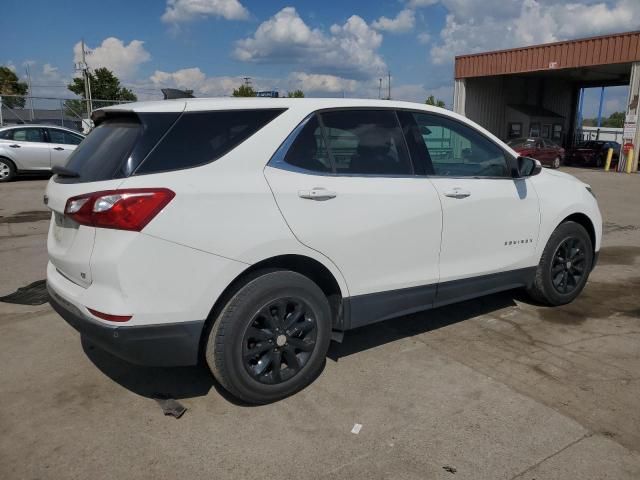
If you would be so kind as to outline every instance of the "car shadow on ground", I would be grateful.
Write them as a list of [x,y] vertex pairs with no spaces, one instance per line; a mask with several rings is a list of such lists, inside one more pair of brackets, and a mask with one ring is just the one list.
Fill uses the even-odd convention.
[[[521,291],[513,290],[492,295],[403,317],[396,318],[347,332],[342,343],[332,342],[327,356],[329,360],[338,362],[340,358],[348,356],[398,340],[438,329],[507,307],[516,305],[514,299],[525,299]],[[89,340],[82,338],[82,345],[87,357],[104,374],[115,382],[134,393],[152,399],[162,398],[185,399],[204,396],[213,388],[224,398],[235,405],[250,406],[229,395],[215,380],[204,363],[191,367],[145,367],[132,364],[118,358],[94,345]]]

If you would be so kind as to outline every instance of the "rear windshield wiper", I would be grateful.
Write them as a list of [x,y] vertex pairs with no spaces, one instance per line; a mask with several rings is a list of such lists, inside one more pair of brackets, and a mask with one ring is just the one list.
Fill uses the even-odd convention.
[[66,168],[61,166],[53,166],[51,172],[62,177],[64,177],[75,178],[80,176],[78,172]]

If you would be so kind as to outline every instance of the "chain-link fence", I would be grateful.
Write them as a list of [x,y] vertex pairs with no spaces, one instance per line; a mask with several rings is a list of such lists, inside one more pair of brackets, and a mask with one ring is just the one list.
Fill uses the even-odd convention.
[[87,112],[106,106],[128,102],[108,100],[95,99],[90,102],[82,99],[77,99],[35,96],[4,95],[0,97],[0,127],[8,125],[23,124],[39,124],[58,125],[86,133],[92,128],[92,123]]

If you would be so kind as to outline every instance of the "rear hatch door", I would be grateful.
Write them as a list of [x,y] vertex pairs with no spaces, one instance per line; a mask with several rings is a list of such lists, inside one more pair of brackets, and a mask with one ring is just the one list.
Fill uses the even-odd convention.
[[61,275],[73,282],[85,288],[92,284],[91,263],[96,231],[95,227],[80,225],[65,214],[65,208],[69,199],[76,196],[108,190],[118,189],[125,179],[133,173],[137,167],[179,116],[181,112],[169,112],[138,114],[128,111],[115,111],[106,113],[102,112],[101,121],[70,156],[67,164],[54,175],[47,186],[45,201],[53,213],[47,244],[49,259]]

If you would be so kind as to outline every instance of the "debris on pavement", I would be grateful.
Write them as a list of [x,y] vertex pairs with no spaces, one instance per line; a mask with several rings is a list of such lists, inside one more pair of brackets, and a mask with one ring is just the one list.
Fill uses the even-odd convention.
[[351,431],[351,433],[355,434],[359,434],[360,431],[362,427],[362,425],[358,423],[355,423]]
[[49,298],[46,286],[46,280],[38,280],[24,287],[20,287],[17,291],[6,296],[0,297],[0,302],[24,305],[32,305],[30,306],[42,305],[48,302]]
[[444,470],[450,473],[454,474],[458,471],[457,470],[455,467],[447,465],[446,465],[442,467]]
[[159,404],[162,409],[165,416],[172,416],[178,419],[186,412],[187,408],[175,399],[160,395],[153,399]]

